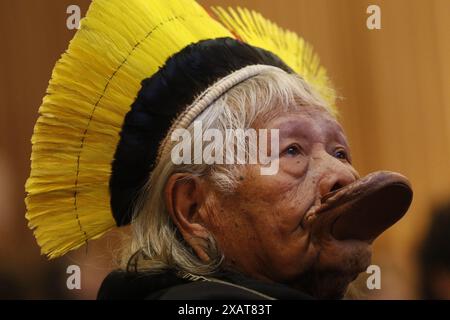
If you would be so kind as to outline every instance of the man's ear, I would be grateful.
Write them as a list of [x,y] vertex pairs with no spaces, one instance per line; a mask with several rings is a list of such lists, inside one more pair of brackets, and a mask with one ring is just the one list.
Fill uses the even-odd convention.
[[166,206],[169,213],[175,224],[185,240],[189,244],[200,259],[206,262],[210,260],[207,253],[206,249],[208,245],[208,240],[209,232],[201,223],[201,218],[198,211],[204,200],[204,191],[200,178],[186,173],[178,173],[172,175],[168,180],[165,189]]

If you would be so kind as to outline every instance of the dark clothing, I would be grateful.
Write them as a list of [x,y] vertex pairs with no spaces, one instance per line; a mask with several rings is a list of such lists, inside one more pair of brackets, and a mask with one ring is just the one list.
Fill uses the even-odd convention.
[[302,300],[313,299],[310,296],[281,284],[273,283],[268,283],[246,277],[236,273],[226,272],[215,275],[212,281],[199,280],[197,281],[191,281],[178,276],[175,272],[169,271],[157,274],[119,271],[114,271],[106,277],[101,286],[97,298],[101,300],[108,299],[139,299],[162,300],[173,300],[177,299],[184,300],[254,300],[277,299]]

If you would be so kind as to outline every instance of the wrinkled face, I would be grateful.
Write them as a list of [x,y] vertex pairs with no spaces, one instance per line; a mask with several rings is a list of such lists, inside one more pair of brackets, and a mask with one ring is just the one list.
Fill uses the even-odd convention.
[[324,195],[353,182],[358,178],[358,174],[352,166],[349,147],[342,129],[335,119],[322,109],[317,107],[304,107],[301,111],[280,115],[259,127],[270,129],[279,129],[280,145],[278,174],[272,175],[261,175],[259,165],[245,165],[237,190],[233,194],[219,195],[214,208],[209,212],[206,226],[214,236],[229,268],[235,269],[253,277],[269,281],[280,282],[307,292],[317,297],[336,298],[343,296],[349,283],[361,272],[366,269],[370,261],[371,251],[369,242],[354,240],[337,241],[333,238],[329,232],[313,223],[314,219],[313,213]]

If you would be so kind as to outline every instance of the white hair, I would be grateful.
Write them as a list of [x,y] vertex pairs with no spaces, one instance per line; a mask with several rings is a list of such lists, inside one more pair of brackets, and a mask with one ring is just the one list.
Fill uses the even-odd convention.
[[[197,275],[208,275],[218,270],[224,258],[218,249],[212,235],[210,236],[208,246],[205,250],[210,260],[206,263],[198,258],[192,249],[184,240],[167,211],[164,190],[168,180],[174,173],[187,173],[207,180],[212,187],[210,192],[232,193],[239,181],[239,172],[242,167],[238,165],[206,164],[182,164],[176,165],[171,161],[170,152],[160,158],[144,188],[134,210],[134,217],[132,223],[132,235],[129,243],[125,249],[124,256],[127,268],[134,266],[136,270],[143,271],[157,272],[168,268],[185,271]],[[312,105],[322,107],[332,113],[320,96],[301,78],[297,75],[287,73],[280,69],[271,69],[263,72],[231,88],[199,115],[196,120],[202,121],[202,130],[217,129],[225,135],[226,129],[243,129],[252,128],[256,122],[265,122],[281,112],[286,112],[297,110],[303,106]],[[200,138],[193,135],[192,146]],[[194,130],[192,124],[187,129],[192,135]],[[232,142],[224,140],[224,145]]]

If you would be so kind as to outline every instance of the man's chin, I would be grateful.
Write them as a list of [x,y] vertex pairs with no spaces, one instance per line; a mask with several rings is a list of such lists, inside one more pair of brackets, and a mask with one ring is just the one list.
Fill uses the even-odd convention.
[[370,264],[372,252],[370,244],[356,240],[339,241],[334,239],[328,242],[321,249],[314,264],[308,271],[304,273],[295,281],[295,285],[290,284],[297,289],[307,293],[318,299],[340,299],[344,297],[350,283],[355,280],[360,273],[365,271]]
[[355,280],[358,274],[346,274],[338,271],[332,272],[308,272],[303,279],[296,284],[295,288],[312,296],[317,299],[342,299],[347,291],[349,284],[354,280]]

